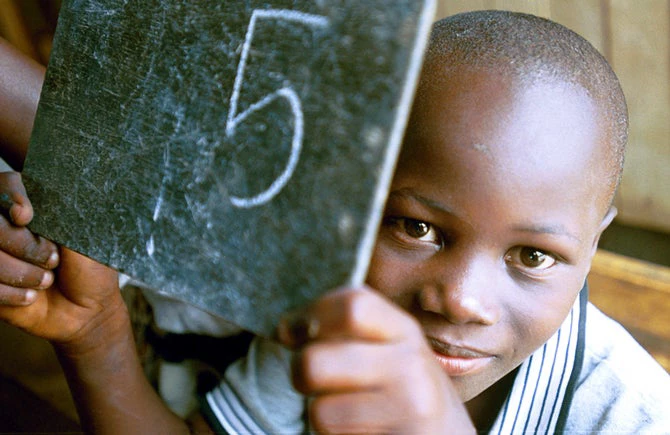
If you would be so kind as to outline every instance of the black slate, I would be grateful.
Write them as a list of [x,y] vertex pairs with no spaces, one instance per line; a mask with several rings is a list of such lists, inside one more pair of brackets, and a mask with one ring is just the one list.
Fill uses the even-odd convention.
[[36,210],[32,230],[121,271],[169,295],[214,313],[258,333],[270,335],[281,313],[314,298],[333,287],[363,282],[406,120],[434,8],[433,0],[309,0],[279,1],[145,0],[68,0],[63,4],[24,172],[24,180]]

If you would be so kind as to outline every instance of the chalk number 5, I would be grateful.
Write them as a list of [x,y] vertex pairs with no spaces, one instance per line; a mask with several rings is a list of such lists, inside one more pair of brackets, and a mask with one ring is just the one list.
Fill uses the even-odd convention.
[[292,87],[286,86],[264,97],[251,105],[244,111],[238,114],[238,103],[242,87],[250,49],[253,41],[255,28],[258,21],[262,19],[270,19],[294,22],[313,27],[325,27],[329,24],[326,17],[285,9],[253,10],[246,34],[239,63],[237,69],[226,126],[226,136],[230,137],[234,135],[239,124],[243,122],[251,114],[262,109],[275,100],[281,98],[286,99],[290,106],[294,120],[294,124],[290,155],[283,171],[271,184],[267,189],[253,196],[246,197],[230,196],[232,205],[239,208],[250,208],[266,204],[283,189],[292,176],[298,163],[302,147],[304,131],[304,121],[301,100]]

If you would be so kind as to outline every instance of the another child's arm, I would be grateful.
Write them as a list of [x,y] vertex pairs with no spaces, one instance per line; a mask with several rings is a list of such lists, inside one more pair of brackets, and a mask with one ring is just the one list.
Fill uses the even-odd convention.
[[[82,426],[89,433],[188,433],[186,424],[168,410],[145,378],[136,352],[127,311],[118,288],[118,278],[115,272],[67,249],[62,249],[59,257],[57,246],[45,239],[34,235],[25,227],[33,218],[33,211],[18,173],[0,173],[0,319],[52,342],[65,372],[78,409]],[[45,70],[0,39],[0,155],[16,169],[22,168]]]
[[[0,305],[24,305],[30,303],[38,291],[47,288],[53,281],[53,270],[58,264],[58,251],[56,246],[45,239],[33,235],[25,226],[32,220],[33,211],[18,173],[0,173],[0,206],[2,217],[0,221]],[[21,169],[25,158],[44,76],[44,67],[22,54],[0,37],[0,156],[16,169]]]
[[[60,260],[54,285],[48,285],[41,276],[46,273],[49,282],[54,280],[50,269],[59,259],[53,255],[57,248],[52,243],[32,235],[25,227],[10,222],[6,216],[0,216],[0,239],[1,243],[0,264],[0,319],[24,330],[31,334],[51,341],[62,365],[76,404],[83,429],[91,433],[129,434],[164,433],[189,433],[186,423],[169,411],[144,376],[136,351],[127,310],[119,291],[117,274],[108,268],[67,249],[61,249]],[[23,195],[19,175],[14,173],[0,174],[0,188],[6,197],[17,198],[22,207],[12,206],[10,215],[19,214],[19,224],[26,224],[32,215],[32,208]]]
[[16,170],[21,170],[27,149],[46,68],[22,54],[0,37],[0,156]]
[[278,334],[281,341],[298,350],[293,365],[294,384],[297,389],[310,397],[310,421],[316,431],[322,433],[474,433],[475,429],[460,398],[437,363],[420,327],[412,317],[379,294],[368,289],[336,291],[320,299],[298,315],[287,317],[280,325]]

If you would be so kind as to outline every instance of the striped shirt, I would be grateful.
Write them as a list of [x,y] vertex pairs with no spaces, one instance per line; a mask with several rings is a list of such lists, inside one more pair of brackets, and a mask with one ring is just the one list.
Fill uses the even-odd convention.
[[[564,431],[586,433],[601,431],[630,432],[630,428],[647,433],[670,433],[670,421],[665,410],[670,408],[670,377],[620,326],[588,304],[588,292],[585,286],[561,327],[548,341],[521,364],[507,398],[489,432],[493,434],[560,433]],[[290,381],[290,354],[278,345],[263,339],[253,343],[247,356],[229,368],[223,381],[203,397],[201,403],[203,413],[217,433],[248,434],[305,433],[308,427],[305,421],[305,399],[292,389]],[[591,332],[586,333],[586,316],[588,310]],[[628,368],[630,363],[642,369],[636,373]],[[573,400],[578,404],[571,409]]]
[[584,288],[571,311],[557,332],[539,349],[535,352],[520,366],[511,390],[490,432],[492,434],[531,433],[554,433],[562,431],[583,360],[584,346],[584,328],[588,291]]

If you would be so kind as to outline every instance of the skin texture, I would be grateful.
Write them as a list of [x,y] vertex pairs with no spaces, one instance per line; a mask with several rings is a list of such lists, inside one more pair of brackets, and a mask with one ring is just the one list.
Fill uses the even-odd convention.
[[0,156],[16,170],[21,170],[27,149],[45,71],[44,67],[27,57],[22,55],[7,42],[0,38],[0,114]]
[[[539,84],[530,88],[520,88],[488,71],[453,71],[448,83],[422,90],[414,110],[403,153],[395,177],[373,260],[368,282],[416,317],[428,337],[438,342],[475,351],[487,364],[475,372],[450,377],[464,402],[472,400],[513,369],[552,336],[568,314],[585,279],[600,234],[613,218],[614,212],[605,213],[602,206],[606,191],[598,181],[606,172],[601,159],[604,145],[594,105],[581,89],[560,83]],[[423,237],[416,237],[416,220],[428,224]],[[535,260],[539,250],[545,257]]]
[[[63,368],[76,404],[82,427],[88,433],[112,434],[189,433],[189,422],[184,422],[169,411],[144,376],[137,354],[127,311],[120,294],[117,273],[68,249],[60,249],[50,241],[34,235],[25,227],[32,219],[33,211],[18,173],[1,173],[0,178],[0,195],[6,195],[0,219],[0,319],[34,335],[51,341]],[[22,168],[44,74],[44,69],[23,56],[0,39],[0,154],[15,168]],[[193,432],[206,433],[207,428],[201,419],[195,418],[192,426]]]
[[425,71],[391,190],[368,277],[368,285],[388,298],[373,298],[367,290],[338,292],[331,300],[317,302],[299,321],[286,321],[284,341],[301,349],[294,366],[295,385],[304,393],[314,396],[310,414],[318,430],[335,432],[367,430],[374,432],[438,432],[446,428],[460,432],[470,430],[453,396],[457,395],[465,404],[478,431],[490,426],[509,388],[512,370],[554,334],[569,312],[584,281],[600,235],[615,214],[606,210],[607,185],[601,182],[608,172],[603,162],[604,138],[594,104],[582,89],[562,83],[541,83],[531,87],[517,87],[515,81],[485,70],[450,71],[448,80],[441,80],[439,69]]
[[32,219],[33,211],[18,173],[0,173],[0,193],[6,193],[10,207],[3,211],[3,217],[0,221],[0,281],[0,304],[21,305],[32,302],[36,296],[35,292],[29,292],[25,289],[42,290],[50,286],[54,280],[52,269],[58,265],[58,254],[57,247],[46,239],[33,235],[25,226]]
[[[470,433],[487,428],[507,391],[513,370],[560,326],[584,281],[598,238],[615,213],[608,210],[604,149],[607,137],[594,104],[579,87],[558,82],[545,82],[521,87],[512,79],[485,69],[442,70],[428,66],[424,71],[370,269],[367,288],[335,290],[304,309],[289,316],[278,326],[278,340],[296,350],[293,371],[294,386],[309,397],[309,414],[313,428],[324,433]],[[20,268],[0,267],[0,318],[29,332],[52,341],[69,381],[85,430],[98,433],[186,433],[188,426],[168,411],[143,376],[135,350],[127,311],[121,301],[114,272],[63,248],[56,259],[54,245],[29,238],[24,227],[30,216],[30,206],[13,175],[1,187],[16,202],[9,214],[20,219],[0,218],[0,240],[9,236],[0,264],[23,263]],[[60,258],[53,285],[37,279],[48,275]]]
[[446,428],[453,433],[474,433],[474,428],[457,393],[452,387],[427,346],[419,325],[409,316],[381,295],[368,288],[355,289],[340,289],[320,299],[304,311],[287,317],[280,325],[278,332],[279,339],[297,350],[293,365],[293,382],[297,390],[311,397],[309,405],[309,415],[312,428],[319,433],[444,433]]

